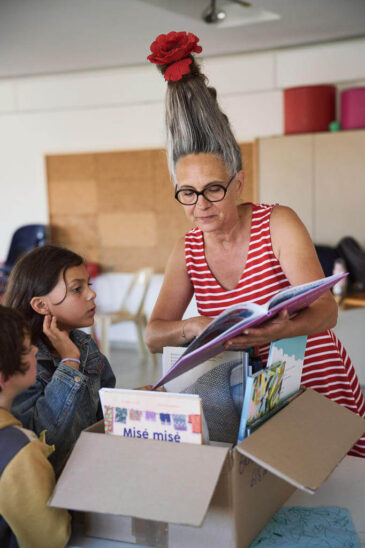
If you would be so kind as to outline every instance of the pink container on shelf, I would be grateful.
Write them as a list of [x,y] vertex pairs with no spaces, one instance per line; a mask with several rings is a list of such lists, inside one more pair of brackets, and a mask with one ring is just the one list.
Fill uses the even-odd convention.
[[365,128],[365,87],[359,87],[346,90],[341,93],[341,129],[350,129]]

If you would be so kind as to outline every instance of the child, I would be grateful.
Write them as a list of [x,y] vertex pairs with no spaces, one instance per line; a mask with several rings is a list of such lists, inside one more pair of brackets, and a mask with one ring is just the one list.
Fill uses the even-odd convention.
[[21,424],[10,412],[13,398],[23,390],[28,388],[36,381],[37,365],[35,355],[38,349],[31,344],[28,326],[19,312],[0,306],[0,490],[0,547],[5,548],[15,547],[18,543],[29,548],[36,548],[47,546],[47,548],[60,548],[65,546],[70,536],[70,524],[71,518],[67,511],[48,507],[47,502],[54,488],[55,476],[47,457],[53,449],[38,439],[33,432],[21,428]]
[[35,384],[14,399],[13,413],[25,426],[35,431],[38,435],[45,429],[48,443],[55,445],[55,452],[50,459],[58,474],[64,464],[81,431],[102,418],[98,392],[101,387],[115,387],[115,377],[107,360],[100,352],[96,344],[90,336],[75,328],[91,326],[94,320],[95,308],[95,293],[90,287],[89,276],[82,258],[70,250],[50,245],[46,245],[33,250],[20,259],[12,270],[3,304],[21,311],[30,325],[32,342],[38,346],[37,361],[37,376]]

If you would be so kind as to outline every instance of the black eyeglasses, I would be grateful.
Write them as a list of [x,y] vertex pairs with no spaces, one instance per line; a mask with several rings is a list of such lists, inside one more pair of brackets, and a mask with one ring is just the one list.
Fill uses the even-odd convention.
[[[222,201],[225,197],[227,192],[230,185],[233,181],[237,174],[234,174],[228,183],[226,187],[221,184],[217,184],[213,183],[208,186],[201,191],[199,191],[189,188],[185,188],[175,191],[175,199],[179,201],[182,205],[195,205],[197,202],[200,195],[202,195],[207,201],[212,202],[217,202]],[[175,189],[178,188],[176,184]]]

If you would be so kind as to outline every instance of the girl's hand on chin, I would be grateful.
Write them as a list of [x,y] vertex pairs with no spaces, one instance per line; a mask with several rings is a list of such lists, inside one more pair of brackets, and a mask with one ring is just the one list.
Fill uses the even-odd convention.
[[[47,315],[44,318],[43,327],[43,331],[51,343],[54,348],[58,353],[62,359],[69,358],[73,358],[80,359],[80,353],[78,348],[72,341],[69,336],[68,332],[62,330],[58,328],[57,324],[57,320],[55,316]],[[78,370],[78,366],[76,362],[69,362],[69,366],[70,365]]]

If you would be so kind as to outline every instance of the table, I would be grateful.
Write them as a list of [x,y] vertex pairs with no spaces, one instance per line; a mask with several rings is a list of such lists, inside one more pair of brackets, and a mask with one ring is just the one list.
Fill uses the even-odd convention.
[[340,309],[343,310],[360,307],[365,307],[365,291],[359,291],[347,293],[341,296],[335,296],[335,299],[338,304]]

